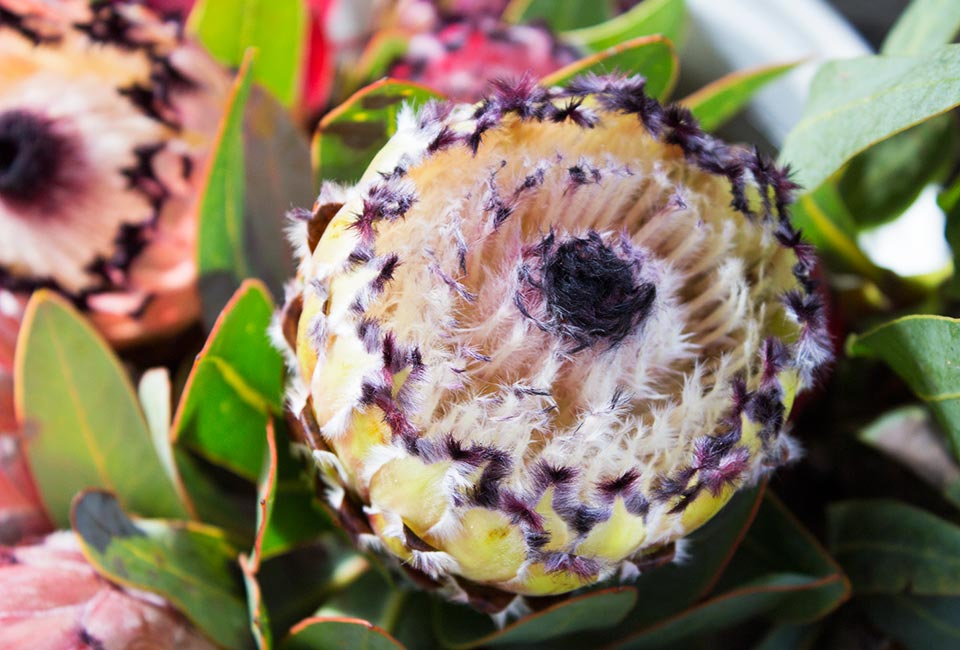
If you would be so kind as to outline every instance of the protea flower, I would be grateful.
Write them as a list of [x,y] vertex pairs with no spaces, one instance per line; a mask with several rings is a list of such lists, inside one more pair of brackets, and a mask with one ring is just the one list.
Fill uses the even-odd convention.
[[49,536],[38,544],[0,548],[0,621],[0,647],[45,649],[80,648],[133,648],[207,650],[217,647],[204,638],[161,598],[153,594],[116,585],[99,576],[83,557],[73,532],[60,532]]
[[390,68],[389,75],[394,78],[411,80],[428,86],[457,101],[476,101],[488,87],[490,79],[520,77],[524,75],[540,78],[578,59],[579,55],[572,47],[561,44],[546,27],[507,24],[488,14],[481,13],[470,17],[442,21],[435,29],[414,35],[404,56]]
[[49,3],[36,0],[0,0],[0,213],[0,288],[22,296],[39,286],[55,288],[81,305],[112,342],[122,344],[170,333],[190,323],[199,313],[194,256],[196,222],[194,206],[200,165],[214,134],[229,85],[229,77],[195,45],[184,40],[177,21],[165,22],[145,7],[131,2],[92,4],[84,0]]
[[809,275],[816,259],[786,215],[794,184],[764,157],[705,135],[683,107],[662,107],[644,93],[644,79],[590,76],[562,88],[502,84],[478,105],[435,104],[401,116],[398,130],[354,188],[324,187],[312,212],[295,213],[294,239],[303,258],[275,332],[289,350],[293,377],[289,400],[300,442],[310,449],[325,481],[330,503],[357,541],[395,555],[411,573],[489,611],[501,609],[518,596],[556,595],[669,560],[678,541],[712,517],[743,486],[795,456],[796,449],[784,429],[796,392],[808,385],[830,354],[821,304]]

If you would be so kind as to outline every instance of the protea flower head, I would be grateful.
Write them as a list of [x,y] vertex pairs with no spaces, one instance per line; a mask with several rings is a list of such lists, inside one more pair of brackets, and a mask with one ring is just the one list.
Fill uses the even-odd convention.
[[48,649],[75,648],[148,648],[160,650],[212,650],[216,646],[202,636],[163,599],[153,594],[116,585],[102,577],[85,561],[73,532],[60,532],[51,535],[36,544],[0,548],[0,582],[4,587],[0,592],[0,647]]
[[169,333],[190,323],[198,313],[194,256],[196,220],[193,208],[200,164],[215,132],[229,86],[229,77],[198,46],[185,41],[178,21],[165,21],[134,1],[94,4],[81,0],[50,3],[37,0],[0,0],[0,201],[0,288],[21,296],[40,286],[55,288],[82,306],[112,342],[124,343]]
[[358,541],[396,555],[409,571],[490,612],[505,606],[516,596],[559,594],[669,560],[676,542],[711,518],[737,491],[797,453],[783,429],[795,397],[830,355],[821,304],[809,276],[816,259],[787,218],[792,182],[764,157],[705,135],[683,107],[662,107],[644,93],[643,78],[590,77],[554,89],[501,83],[494,94],[476,105],[435,104],[401,114],[399,129],[354,187],[324,186],[313,212],[295,213],[294,237],[303,260],[274,334],[288,346],[293,376],[289,402],[301,442],[312,450],[333,507]]
[[513,25],[501,22],[492,15],[480,13],[469,17],[452,19],[440,22],[433,30],[414,35],[404,56],[390,68],[389,75],[395,78],[415,81],[434,89],[457,101],[476,101],[488,87],[490,79],[529,76],[540,78],[578,59],[579,55],[573,48],[559,42],[547,28],[539,26]]

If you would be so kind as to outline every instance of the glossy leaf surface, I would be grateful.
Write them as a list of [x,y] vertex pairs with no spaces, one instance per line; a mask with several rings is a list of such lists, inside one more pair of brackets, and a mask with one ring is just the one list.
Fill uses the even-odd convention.
[[185,445],[209,461],[251,481],[257,481],[264,455],[267,418],[283,411],[283,360],[280,354],[270,343],[267,332],[273,313],[273,304],[264,287],[258,281],[246,281],[232,298],[215,324],[207,342],[195,361],[174,420],[173,433],[176,444]]
[[243,61],[245,51],[252,47],[258,50],[258,62],[252,78],[267,88],[288,107],[294,105],[298,95],[308,18],[306,3],[301,0],[198,0],[190,16],[189,27],[215,58],[228,65],[237,66]]
[[205,634],[222,646],[239,650],[252,647],[243,592],[235,571],[236,551],[218,529],[193,523],[130,519],[113,496],[107,492],[89,491],[78,496],[74,503],[71,516],[72,527],[79,537],[84,555],[99,572],[119,583],[153,592],[168,600]]
[[795,169],[797,182],[808,189],[816,188],[854,156],[872,145],[944,112],[960,104],[960,45],[950,45],[921,56],[909,57],[874,56],[828,62],[820,68],[812,84],[809,99],[802,118],[785,140],[780,159]]
[[646,78],[646,93],[661,100],[670,93],[675,83],[677,74],[677,59],[671,42],[662,36],[647,36],[624,42],[570,64],[552,73],[541,80],[544,86],[561,85],[578,76],[589,73],[604,74],[617,71],[628,74],[640,74]]
[[126,508],[145,515],[165,517],[184,517],[187,511],[154,446],[131,384],[117,358],[103,339],[79,313],[57,294],[41,290],[35,293],[26,310],[16,356],[15,382],[17,418],[31,429],[26,451],[31,469],[47,511],[59,527],[68,525],[71,500],[77,492],[87,488],[102,488],[114,491]]
[[847,353],[851,356],[874,358],[884,361],[904,380],[918,397],[928,403],[941,425],[952,440],[955,453],[960,449],[960,343],[960,321],[940,316],[913,315],[904,317],[879,326],[863,334],[851,336],[846,345]]
[[358,180],[375,155],[396,131],[396,121],[399,110],[405,103],[416,106],[441,96],[423,86],[389,79],[383,79],[359,90],[344,103],[329,113],[322,119],[314,136],[312,155],[315,177],[318,186],[321,180],[345,182],[354,182]]

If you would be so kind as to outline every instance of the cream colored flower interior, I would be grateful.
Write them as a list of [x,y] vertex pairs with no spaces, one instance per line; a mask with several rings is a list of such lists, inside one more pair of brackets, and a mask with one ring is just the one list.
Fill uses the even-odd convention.
[[[694,170],[678,147],[663,144],[646,135],[634,115],[605,115],[595,128],[521,121],[514,116],[486,134],[476,156],[465,146],[442,151],[411,167],[407,180],[417,199],[403,219],[376,223],[374,268],[394,254],[399,262],[383,292],[369,300],[364,316],[376,320],[404,346],[415,346],[422,355],[426,374],[410,388],[417,406],[408,410],[415,426],[429,439],[452,435],[459,440],[490,445],[524,461],[513,466],[505,485],[518,491],[531,484],[530,471],[540,459],[559,467],[573,462],[586,470],[580,475],[581,498],[589,501],[596,484],[639,468],[644,493],[651,493],[657,480],[690,463],[696,438],[717,433],[720,419],[730,409],[732,380],[740,373],[751,390],[758,386],[762,363],[758,351],[763,337],[791,330],[780,303],[780,292],[794,283],[791,269],[797,258],[763,226],[732,210],[728,180]],[[523,314],[516,297],[539,291],[523,280],[522,265],[538,263],[529,250],[552,233],[557,244],[592,232],[622,257],[624,246],[639,258],[638,279],[655,287],[656,295],[648,315],[619,343],[599,340],[581,350],[569,337],[538,326],[537,313]],[[510,213],[498,225],[496,211],[505,205]],[[538,309],[536,294],[525,304],[529,313]]]

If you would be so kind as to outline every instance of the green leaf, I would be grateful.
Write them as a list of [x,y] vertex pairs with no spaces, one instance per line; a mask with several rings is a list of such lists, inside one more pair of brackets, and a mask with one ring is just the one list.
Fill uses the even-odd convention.
[[839,189],[852,217],[859,228],[867,228],[889,222],[904,212],[917,198],[922,190],[929,184],[943,179],[951,168],[958,141],[956,125],[951,116],[943,115],[920,124],[879,143],[851,160],[839,182]]
[[252,78],[268,89],[287,106],[295,106],[298,97],[308,20],[308,12],[303,0],[198,0],[191,13],[188,27],[217,60],[231,66],[238,66],[245,58],[245,52],[252,47],[258,49],[257,66]]
[[500,629],[492,629],[488,616],[478,615],[462,606],[438,603],[434,618],[440,639],[444,646],[456,650],[467,650],[479,647],[493,647],[508,644],[533,644],[584,631],[609,628],[617,624],[627,615],[637,602],[637,590],[632,587],[614,587],[586,593],[567,599],[536,613],[524,617]]
[[167,368],[159,367],[146,371],[141,378],[137,388],[139,400],[150,434],[154,448],[166,474],[176,487],[181,500],[195,519],[195,507],[190,500],[179,473],[172,444],[171,434],[172,412],[171,414],[172,390]]
[[793,623],[814,620],[833,610],[849,596],[849,585],[838,567],[814,539],[777,499],[768,493],[752,526],[714,592],[700,603],[684,611],[663,617],[647,626],[642,626],[611,647],[630,649],[656,647],[729,628],[757,616],[764,615],[775,621]]
[[960,28],[960,4],[953,0],[913,0],[888,33],[881,47],[882,53],[890,55],[915,55],[933,51],[951,42]]
[[714,131],[724,124],[746,106],[756,93],[768,84],[794,69],[801,62],[790,62],[781,64],[761,66],[729,74],[707,85],[683,99],[679,102],[689,108],[704,130]]
[[250,266],[245,254],[244,235],[245,177],[243,131],[243,116],[251,85],[251,71],[254,55],[253,50],[248,50],[239,69],[207,166],[199,201],[198,258],[199,280],[205,320],[211,322],[244,277],[250,276]]
[[272,631],[270,625],[270,617],[257,578],[259,567],[255,561],[245,555],[239,556],[239,562],[246,591],[250,630],[258,650],[271,650],[274,646]]
[[193,523],[155,520],[130,520],[113,495],[103,491],[88,491],[77,496],[72,507],[71,524],[79,538],[84,555],[97,571],[116,583],[153,592],[165,598],[213,641],[224,647],[240,649],[253,647],[247,624],[247,612],[241,586],[234,572],[237,552],[218,529]]
[[419,106],[432,99],[441,99],[440,95],[423,86],[389,79],[383,79],[361,89],[322,119],[314,136],[312,152],[315,178],[317,186],[323,181],[357,182],[375,155],[396,131],[397,114],[404,104]]
[[544,77],[541,82],[544,86],[561,85],[574,77],[587,73],[603,74],[618,71],[626,73],[638,73],[646,77],[646,92],[661,100],[672,91],[676,79],[678,62],[672,43],[664,37],[655,35],[637,38],[611,47],[605,50],[574,62]]
[[342,617],[324,617],[318,616],[306,619],[293,628],[289,637],[285,639],[281,647],[285,650],[336,650],[349,649],[378,650],[404,650],[404,646],[382,629],[365,620]]
[[685,4],[684,0],[645,0],[630,10],[604,23],[559,34],[561,40],[593,52],[598,52],[635,38],[657,34],[661,35],[675,43],[682,42],[686,16]]
[[848,356],[880,359],[892,368],[909,386],[918,397],[927,403],[952,441],[955,455],[960,449],[960,321],[940,316],[912,315],[889,322],[860,335],[853,335],[847,340],[846,348]]
[[647,648],[655,648],[727,629],[756,617],[773,615],[779,608],[788,607],[791,600],[797,596],[817,589],[820,585],[818,581],[808,576],[780,574],[763,578],[738,588],[643,630],[610,647],[620,650],[637,650]]
[[753,650],[799,650],[813,648],[812,644],[816,639],[817,628],[812,625],[778,625],[767,634],[760,643],[754,646]]
[[802,118],[786,139],[780,158],[795,169],[797,182],[808,188],[816,188],[854,156],[872,145],[957,106],[960,102],[960,46],[951,45],[921,56],[909,57],[873,56],[828,62],[819,69],[811,87],[810,97]]
[[829,548],[844,568],[852,583],[855,592],[889,594],[904,593],[935,596],[960,596],[960,527],[920,509],[893,500],[860,500],[832,504],[828,511]]
[[779,580],[781,576],[802,576],[813,580],[808,585],[773,611],[772,617],[779,622],[800,623],[816,620],[835,608],[849,597],[850,584],[837,563],[805,527],[772,493],[768,492],[753,525],[721,580],[715,593],[757,580]]
[[173,454],[180,477],[198,519],[203,522],[228,530],[239,539],[253,539],[255,532],[255,489],[251,484],[205,459],[191,450],[180,445],[173,447]]
[[856,239],[856,224],[846,207],[835,185],[831,183],[825,183],[812,192],[804,193],[791,208],[791,219],[793,223],[816,248],[832,270],[855,273],[879,285],[887,283],[890,272],[876,266],[861,249]]
[[[372,35],[359,58],[348,66],[338,72],[343,78],[337,89],[337,96],[344,99],[372,81],[387,76],[391,66],[407,52],[412,36],[410,32],[401,28],[382,28]],[[343,102],[333,102],[337,105]]]
[[257,573],[257,580],[262,591],[264,600],[270,606],[270,621],[274,638],[279,639],[286,635],[291,628],[306,617],[317,615],[357,618],[376,620],[358,611],[356,607],[343,607],[343,594],[348,591],[364,606],[379,603],[388,597],[391,589],[382,581],[364,582],[371,573],[369,560],[345,543],[339,532],[329,534],[316,543],[295,547],[291,551],[264,559]]
[[554,0],[512,0],[504,11],[503,17],[506,22],[528,24],[535,21],[542,21],[554,32],[574,29],[594,25],[610,19],[615,13],[612,0],[598,0],[567,2],[558,2]]
[[927,408],[919,405],[908,405],[886,412],[857,433],[858,439],[865,444],[877,449],[911,470],[918,477],[942,493],[945,499],[959,506],[960,486],[960,468],[945,443],[943,434]]
[[265,433],[269,416],[282,413],[284,364],[282,357],[269,341],[267,332],[273,313],[273,305],[265,288],[256,280],[247,280],[238,290],[216,322],[208,340],[195,361],[174,419],[173,436],[176,445],[185,445],[209,461],[251,481],[257,481],[265,451]]
[[115,491],[125,507],[142,514],[166,517],[185,517],[187,511],[153,444],[130,381],[109,346],[81,315],[61,297],[49,291],[42,290],[33,294],[25,312],[15,362],[15,399],[18,418],[32,433],[27,438],[26,453],[32,473],[47,511],[59,528],[68,525],[71,500],[77,492],[86,488],[101,487]]
[[[763,486],[738,492],[720,513],[687,539],[687,551],[696,561],[668,564],[642,573],[632,584],[638,595],[637,603],[621,623],[611,628],[576,634],[568,634],[562,639],[553,639],[543,645],[551,648],[560,647],[567,648],[606,647],[679,613],[712,591],[747,532],[762,502]],[[471,624],[477,637],[490,632],[479,625],[483,617],[474,614],[474,622],[467,621],[465,614],[460,614],[460,625]],[[455,625],[444,621],[445,628]]]
[[300,467],[290,453],[286,438],[278,441],[272,417],[268,422],[266,430],[266,452],[258,485],[257,535],[255,545],[251,555],[255,568],[263,558],[285,552],[294,546],[316,538],[331,527],[331,522],[313,505],[313,496],[309,483],[300,476]]
[[960,646],[960,598],[911,596],[897,595],[895,596],[873,596],[859,600],[868,617],[875,626],[898,641],[909,650],[951,649]]
[[641,575],[634,584],[642,596],[640,605],[626,623],[633,629],[640,625],[651,625],[662,619],[674,614],[710,593],[725,570],[752,524],[762,503],[765,487],[760,487],[739,491],[720,513],[687,539],[689,555],[696,558],[695,562],[669,564]]
[[293,206],[310,206],[316,197],[311,175],[304,172],[310,168],[310,148],[308,139],[302,128],[294,122],[289,112],[268,94],[255,87],[251,91],[244,113],[244,153],[245,163],[244,231],[245,257],[249,262],[251,274],[265,283],[277,300],[283,299],[283,285],[296,273],[287,240],[280,235],[287,226],[286,212]]

